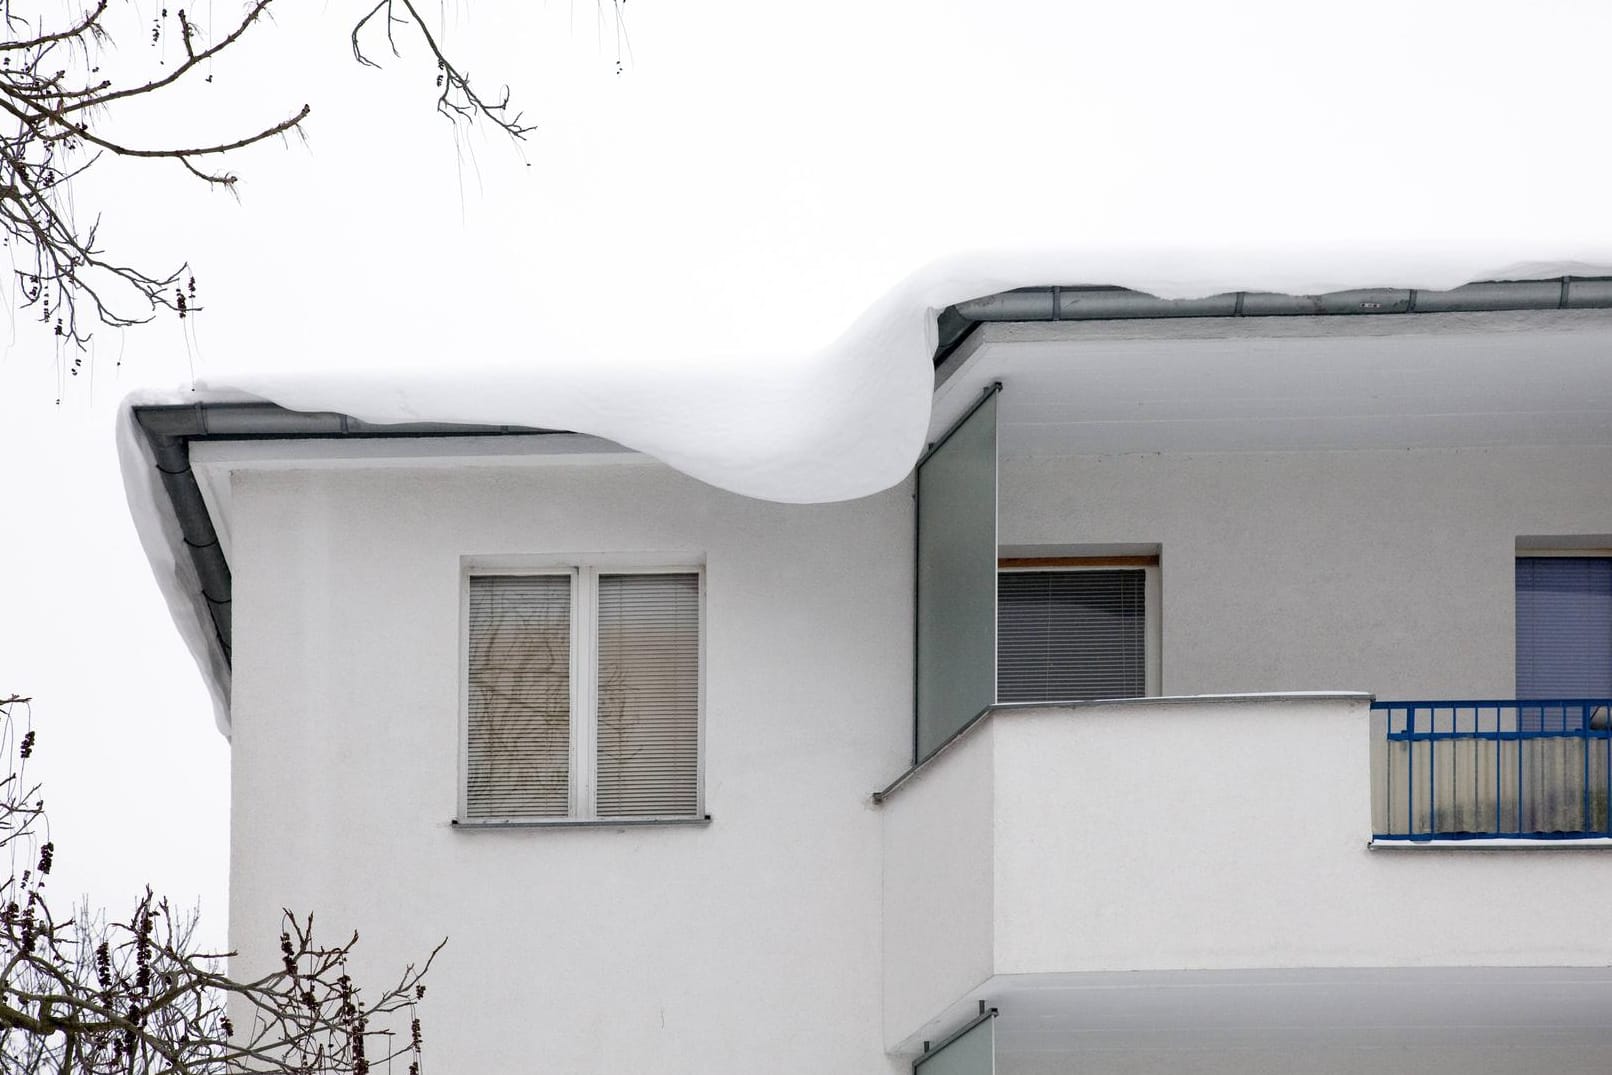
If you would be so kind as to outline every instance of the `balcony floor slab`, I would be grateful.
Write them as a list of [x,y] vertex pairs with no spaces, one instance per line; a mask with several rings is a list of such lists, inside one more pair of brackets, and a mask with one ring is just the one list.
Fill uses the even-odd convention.
[[1045,1075],[1052,1072],[1121,1073],[1170,1070],[1213,1075],[1267,1071],[1329,1073],[1356,1072],[1599,1072],[1612,1071],[1612,969],[1537,967],[1420,967],[1000,975],[983,985],[977,997],[998,1008],[998,1071],[1004,1075]]

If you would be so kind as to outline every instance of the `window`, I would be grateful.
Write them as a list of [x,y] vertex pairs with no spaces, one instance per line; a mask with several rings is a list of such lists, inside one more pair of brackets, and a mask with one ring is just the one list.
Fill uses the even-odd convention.
[[1149,566],[1106,567],[1082,566],[1074,557],[1043,568],[1034,561],[1005,561],[998,574],[997,695],[998,702],[1063,701],[1144,696],[1158,689],[1152,657],[1157,645],[1150,637],[1149,617],[1155,567]]
[[1516,561],[1516,692],[1520,699],[1596,699],[1612,697],[1612,558],[1576,556],[1519,556]]
[[514,574],[471,574],[468,579],[465,768],[462,815],[466,819],[602,819],[693,818],[701,815],[699,770],[702,576],[698,571],[619,571],[583,565],[565,570]]

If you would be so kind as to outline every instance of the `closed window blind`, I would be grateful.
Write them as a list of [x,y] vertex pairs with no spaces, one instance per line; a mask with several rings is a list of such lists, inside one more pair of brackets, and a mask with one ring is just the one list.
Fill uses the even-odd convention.
[[466,813],[469,818],[508,817],[564,817],[569,811],[571,579],[569,575],[473,576],[469,581],[469,670]]
[[1519,557],[1516,562],[1516,682],[1519,699],[1594,699],[1612,697],[1612,559],[1581,557]]
[[1146,694],[1145,623],[1145,571],[1132,569],[1002,572],[998,574],[997,697],[1002,702],[1138,697]]
[[698,810],[699,675],[699,576],[695,573],[598,575],[598,651],[597,812],[600,817],[693,816]]

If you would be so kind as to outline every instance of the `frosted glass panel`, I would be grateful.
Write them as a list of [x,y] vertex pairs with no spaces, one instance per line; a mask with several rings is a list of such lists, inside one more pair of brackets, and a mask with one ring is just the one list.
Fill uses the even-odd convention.
[[943,1047],[922,1056],[914,1065],[915,1075],[994,1075],[994,1018],[985,1018],[972,1028]]
[[917,477],[917,656],[915,762],[923,759],[977,714],[995,702],[997,513],[997,394],[993,393],[919,466]]

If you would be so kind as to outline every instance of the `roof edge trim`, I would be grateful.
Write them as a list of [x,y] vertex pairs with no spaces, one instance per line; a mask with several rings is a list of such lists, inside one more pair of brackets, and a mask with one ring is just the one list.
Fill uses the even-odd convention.
[[367,422],[335,412],[297,412],[269,403],[218,402],[214,403],[134,405],[130,411],[148,444],[184,544],[201,584],[193,599],[213,628],[213,641],[226,669],[232,664],[232,573],[189,458],[192,441],[462,437],[554,435],[569,431],[502,425],[480,425],[434,422],[387,424]]
[[968,300],[945,309],[938,317],[939,340],[933,361],[938,368],[981,323],[1199,318],[1349,316],[1612,308],[1612,277],[1565,276],[1542,280],[1499,280],[1470,283],[1444,291],[1403,288],[1362,288],[1312,295],[1240,291],[1187,299],[1167,299],[1121,287],[1055,286],[1020,288]]

